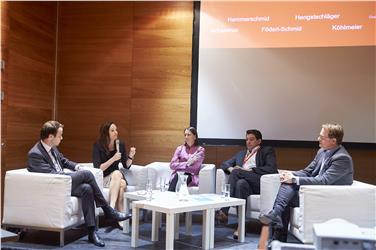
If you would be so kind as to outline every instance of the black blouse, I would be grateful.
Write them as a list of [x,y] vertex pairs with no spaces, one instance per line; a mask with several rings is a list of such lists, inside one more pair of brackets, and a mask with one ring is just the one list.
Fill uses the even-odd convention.
[[[108,152],[97,142],[93,145],[93,164],[95,168],[100,168],[100,165],[105,162],[109,160],[117,152],[116,149],[112,151]],[[123,167],[129,169],[130,165],[129,168],[126,164],[128,157],[126,153],[125,152],[125,144],[121,141],[120,140],[119,146],[119,150],[121,154],[122,155],[120,160],[116,161],[107,168],[103,173],[104,177],[110,174],[114,171],[119,169],[119,164],[121,160]]]

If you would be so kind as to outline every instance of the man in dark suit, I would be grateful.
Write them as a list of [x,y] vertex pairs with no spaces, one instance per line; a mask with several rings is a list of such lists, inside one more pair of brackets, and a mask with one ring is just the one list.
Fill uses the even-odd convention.
[[[254,194],[260,194],[260,179],[262,175],[277,173],[276,156],[273,148],[261,145],[262,139],[262,133],[258,130],[253,129],[246,131],[246,143],[247,149],[239,152],[230,159],[224,162],[221,166],[225,173],[229,174],[230,194],[231,197],[241,198],[246,200],[249,195]],[[221,208],[217,214],[217,219],[223,222],[228,221],[228,215],[229,207]],[[238,230],[236,230],[234,235],[235,240],[238,236]]]
[[[28,170],[31,172],[58,174],[63,174],[71,176],[72,182],[71,195],[81,198],[84,217],[89,232],[88,237],[90,242],[97,246],[104,247],[105,245],[104,241],[97,235],[95,221],[95,205],[102,208],[106,216],[107,217],[115,221],[122,221],[127,219],[131,216],[126,215],[115,210],[109,206],[96,182],[95,178],[91,172],[87,170],[80,170],[79,164],[71,161],[64,157],[57,149],[57,147],[63,138],[63,125],[56,121],[47,121],[42,127],[40,133],[40,141],[36,143],[34,147],[28,152]],[[74,172],[66,173],[62,169],[67,168]]]
[[314,159],[305,169],[295,172],[285,171],[280,174],[281,185],[272,210],[267,214],[260,216],[260,221],[264,224],[270,225],[274,232],[271,239],[286,242],[287,238],[287,234],[290,212],[290,208],[299,206],[299,196],[298,194],[300,185],[351,185],[353,181],[353,164],[351,156],[341,144],[344,134],[342,126],[337,124],[323,124],[320,134],[318,138],[320,148],[317,153]]

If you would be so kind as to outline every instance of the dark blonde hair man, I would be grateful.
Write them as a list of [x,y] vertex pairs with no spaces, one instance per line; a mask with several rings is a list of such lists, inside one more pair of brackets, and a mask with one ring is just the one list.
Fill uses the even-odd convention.
[[317,153],[313,161],[304,169],[296,172],[286,171],[280,173],[280,177],[281,185],[272,210],[267,214],[260,216],[260,221],[273,227],[274,232],[271,240],[277,240],[285,242],[287,239],[287,233],[290,211],[290,207],[295,207],[299,206],[299,198],[298,193],[300,185],[351,185],[353,181],[353,164],[351,156],[341,144],[344,134],[342,126],[338,124],[323,124],[318,139],[320,148]]

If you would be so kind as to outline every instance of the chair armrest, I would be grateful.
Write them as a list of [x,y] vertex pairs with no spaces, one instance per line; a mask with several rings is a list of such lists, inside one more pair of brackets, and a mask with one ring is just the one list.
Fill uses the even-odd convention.
[[18,169],[5,172],[4,191],[4,210],[3,223],[7,224],[31,226],[41,227],[64,228],[64,223],[65,209],[70,206],[71,188],[71,177],[66,175],[27,172],[27,169]]
[[225,174],[226,173],[222,170],[224,169],[217,169],[216,172],[216,194],[222,194],[222,186],[224,183],[228,183],[228,181],[229,175]]
[[261,214],[265,214],[269,212],[273,207],[275,199],[277,195],[280,185],[280,181],[279,174],[265,174],[267,175],[262,175],[260,181],[260,212]]
[[165,178],[166,182],[169,182],[172,172],[172,170],[170,168],[170,163],[168,162],[153,162],[145,166],[148,170],[148,180],[149,178],[152,182],[153,187],[154,189],[159,188],[160,182],[160,178]]
[[[302,185],[299,192],[300,200],[299,213],[306,226],[312,227],[314,223],[321,223],[334,218],[339,218],[344,219],[361,227],[374,227],[376,224],[376,188],[372,185],[359,185],[355,184],[348,186],[314,185]],[[312,230],[312,228],[306,228],[303,230]]]
[[199,192],[200,194],[207,193],[215,193],[216,191],[216,168],[214,164],[202,164],[202,166],[199,173]]

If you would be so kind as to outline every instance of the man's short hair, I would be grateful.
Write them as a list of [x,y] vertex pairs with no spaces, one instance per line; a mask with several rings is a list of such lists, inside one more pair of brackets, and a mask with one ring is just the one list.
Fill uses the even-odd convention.
[[59,128],[63,128],[63,124],[62,124],[57,121],[48,121],[44,123],[40,131],[40,139],[43,140],[49,137],[50,133],[51,134],[55,137]]
[[335,138],[338,146],[339,145],[342,143],[342,142],[344,134],[344,131],[342,126],[338,124],[333,124],[327,123],[322,125],[322,128],[326,129],[328,132],[328,137],[331,138]]
[[251,129],[246,131],[246,135],[251,134],[253,134],[256,138],[257,140],[262,139],[262,135],[260,131],[255,129]]

